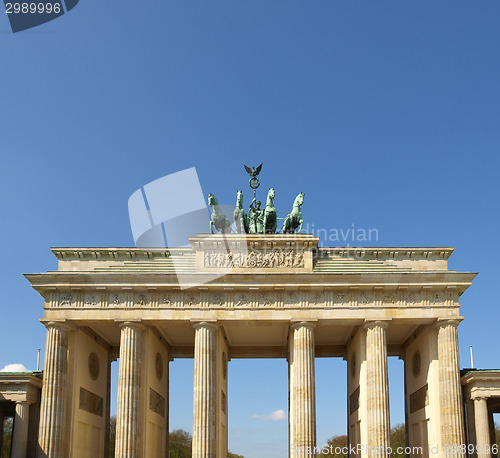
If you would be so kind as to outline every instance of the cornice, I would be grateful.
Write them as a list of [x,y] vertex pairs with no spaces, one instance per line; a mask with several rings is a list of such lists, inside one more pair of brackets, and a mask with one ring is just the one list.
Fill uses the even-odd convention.
[[[297,242],[306,243],[312,248],[321,253],[328,253],[339,256],[360,256],[363,252],[363,259],[414,259],[442,259],[447,260],[454,251],[454,247],[322,247],[316,248],[312,245],[317,244],[318,239],[311,236],[293,237],[276,234],[272,237],[264,239],[257,237],[246,237],[247,243],[277,243],[285,241],[291,243]],[[180,248],[176,247],[168,248],[107,247],[53,247],[51,250],[58,260],[107,260],[121,260],[167,258],[172,254],[193,254],[199,247],[193,248]],[[228,242],[232,239],[231,235],[226,235]],[[234,238],[237,234],[231,234]]]

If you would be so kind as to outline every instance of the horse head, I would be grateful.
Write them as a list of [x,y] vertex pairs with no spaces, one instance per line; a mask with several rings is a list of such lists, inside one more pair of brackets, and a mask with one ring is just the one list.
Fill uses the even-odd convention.
[[294,204],[294,206],[299,206],[303,205],[304,199],[305,194],[301,192],[296,198]]
[[209,195],[208,193],[208,204],[211,208],[212,207],[218,204],[218,202],[214,195],[210,193]]
[[237,198],[236,205],[237,207],[241,207],[243,203],[243,192],[240,190],[238,190],[237,193]]

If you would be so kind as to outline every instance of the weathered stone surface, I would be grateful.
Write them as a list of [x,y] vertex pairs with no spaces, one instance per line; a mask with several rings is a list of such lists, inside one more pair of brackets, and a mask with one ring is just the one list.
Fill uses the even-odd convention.
[[290,435],[290,445],[297,451],[296,456],[311,456],[306,452],[312,450],[316,447],[316,409],[315,386],[315,347],[314,332],[315,324],[310,322],[293,323],[290,330],[289,349],[289,373],[290,409],[289,413]]
[[141,395],[141,387],[142,375],[141,371],[142,335],[142,325],[131,322],[124,322],[120,324],[121,331],[120,346],[120,358],[118,386],[116,434],[115,457],[123,457],[140,456],[141,437],[140,430]]

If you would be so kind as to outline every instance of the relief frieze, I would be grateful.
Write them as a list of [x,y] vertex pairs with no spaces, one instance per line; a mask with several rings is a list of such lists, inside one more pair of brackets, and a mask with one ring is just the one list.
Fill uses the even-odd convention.
[[150,293],[135,292],[98,291],[83,293],[76,291],[70,291],[51,294],[50,298],[49,307],[72,308],[78,307],[93,308],[121,308],[125,307],[142,308],[236,308],[250,307],[254,308],[285,307],[291,308],[304,307],[314,308],[349,307],[369,308],[374,307],[408,307],[449,306],[457,303],[456,292],[434,290],[385,291],[381,288],[363,290],[355,288],[347,289],[327,289],[318,291],[314,289],[292,290],[281,290],[279,298],[275,289],[260,289],[256,287],[249,290],[231,292],[229,296],[226,291],[169,291]]
[[217,250],[206,251],[204,254],[204,267],[209,268],[304,268],[305,265],[303,252],[290,249],[288,250],[275,250],[263,252],[258,251],[240,252],[229,252]]

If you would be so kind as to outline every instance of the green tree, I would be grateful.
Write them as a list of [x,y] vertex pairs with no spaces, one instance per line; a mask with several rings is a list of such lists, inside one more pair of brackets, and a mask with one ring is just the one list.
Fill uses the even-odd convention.
[[[327,453],[320,453],[317,457],[343,458],[347,458],[348,454],[339,453],[335,453],[336,449],[339,451],[348,446],[348,438],[346,434],[333,437],[327,441],[328,451]],[[397,458],[405,458],[406,454],[400,454],[396,453],[397,448],[400,447],[405,448],[406,439],[405,434],[405,425],[401,424],[391,428],[391,445],[393,452],[392,457]]]
[[[181,429],[177,429],[169,433],[169,458],[191,458],[192,454],[192,437],[190,433]],[[116,422],[116,417],[110,417],[110,433],[109,452],[108,457],[113,458],[115,455]],[[228,458],[243,458],[245,457],[228,451]],[[9,442],[9,447],[7,450],[7,454],[2,455],[0,458],[9,457],[10,441]],[[5,441],[4,446],[5,448]]]
[[13,421],[13,417],[7,417],[4,421],[4,431],[2,448],[1,453],[1,458],[10,458],[11,443],[12,437]]
[[391,429],[391,445],[393,452],[391,457],[398,458],[405,458],[407,454],[403,453],[397,453],[397,450],[400,446],[403,450],[406,446],[406,442],[405,425],[400,423]]
[[341,435],[339,436],[335,436],[329,439],[326,444],[328,447],[328,451],[325,453],[321,453],[317,456],[321,457],[342,458],[347,458],[348,454],[339,453],[335,453],[336,449],[339,449],[336,451],[342,451],[342,449],[348,446],[348,439],[347,435]]
[[111,415],[110,420],[109,442],[109,450],[108,457],[110,458],[114,458],[115,454],[115,449],[116,427],[116,417]]
[[181,429],[178,429],[169,433],[169,450],[170,458],[191,458],[192,452],[192,439],[191,434]]

